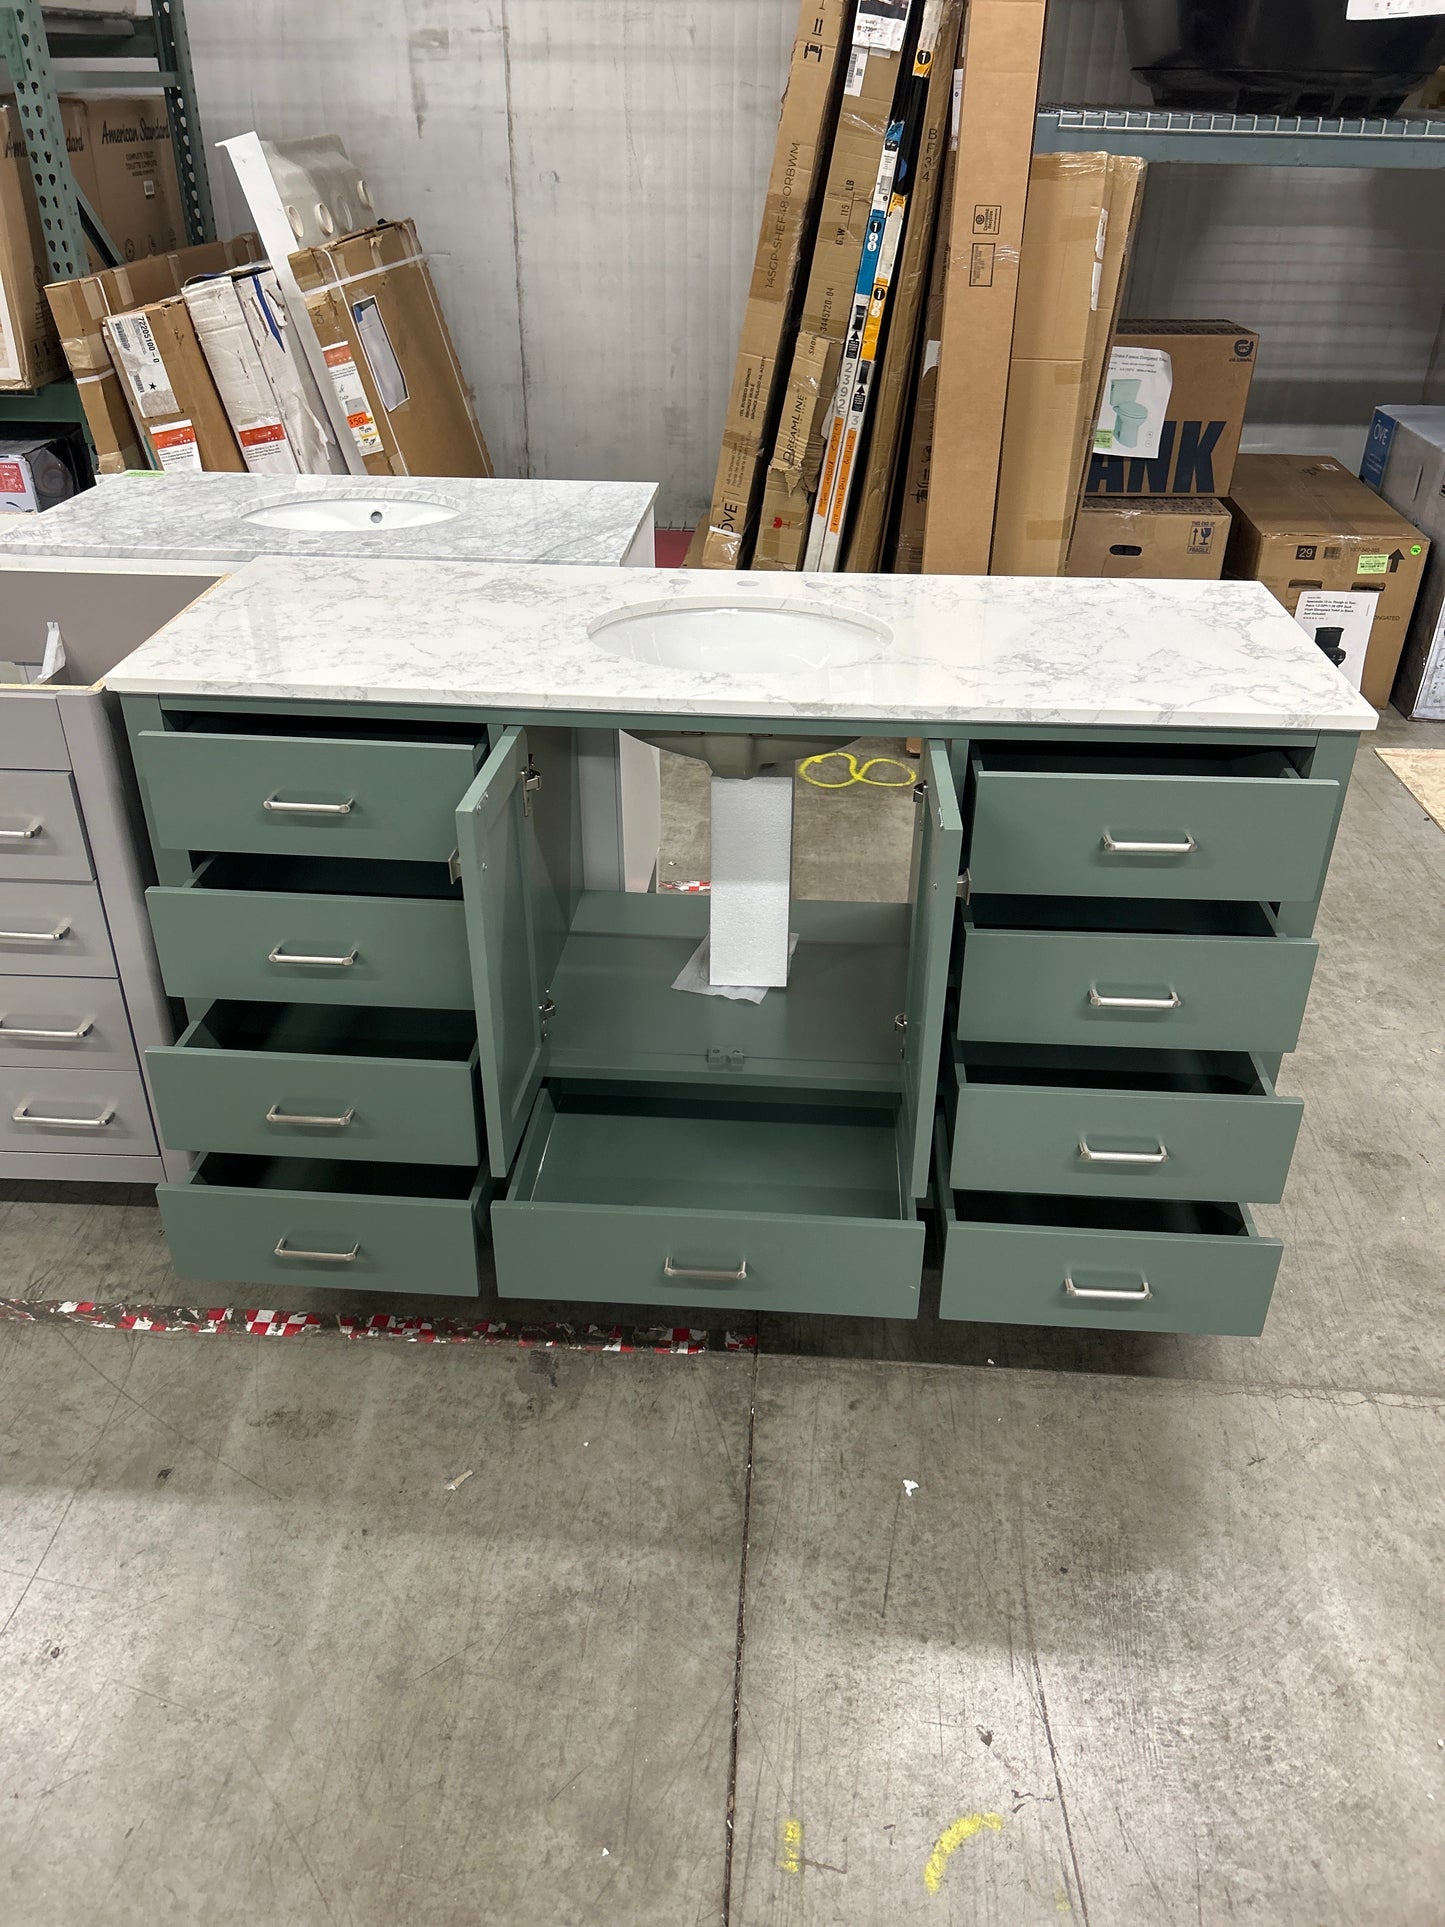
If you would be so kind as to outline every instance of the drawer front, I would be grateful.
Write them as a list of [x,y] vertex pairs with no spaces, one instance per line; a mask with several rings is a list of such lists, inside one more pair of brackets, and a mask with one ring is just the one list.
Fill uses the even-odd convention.
[[[978,768],[973,833],[966,859],[974,891],[1022,894],[1285,901],[1312,899],[1318,894],[1339,798],[1338,783],[1289,777],[1124,776],[995,770]],[[1154,853],[1138,845],[1164,845]]]
[[114,976],[116,968],[107,925],[98,891],[93,883],[37,883],[0,881],[0,973],[52,976]]
[[[153,887],[146,893],[165,985],[171,995],[185,998],[384,1005],[406,1008],[467,1009],[472,997],[463,905],[459,900],[318,896],[279,892],[210,890],[189,885]],[[293,961],[298,956],[327,960],[311,963]]]
[[0,1150],[76,1153],[154,1154],[157,1142],[139,1070],[58,1069],[0,1066]]
[[925,1231],[922,1223],[723,1212],[680,1212],[642,1208],[507,1201],[495,1203],[491,1221],[500,1297],[553,1299],[909,1318],[917,1317]]
[[[1280,1244],[1258,1236],[1230,1237],[1115,1232],[975,1223],[955,1218],[946,1222],[940,1314],[947,1319],[1002,1323],[1255,1337],[1263,1328],[1281,1256]],[[1081,1291],[1119,1294],[1104,1298],[1070,1296],[1066,1279]]]
[[475,1074],[472,1065],[193,1047],[186,1039],[175,1046],[149,1050],[146,1055],[163,1142],[171,1149],[225,1151],[267,1156],[316,1156],[389,1162],[476,1165],[480,1152],[476,1121]]
[[955,1188],[1015,1192],[1276,1202],[1281,1198],[1302,1116],[1301,1100],[1274,1095],[1266,1080],[1265,1094],[1239,1095],[960,1083],[952,1133],[951,1180]]
[[113,978],[0,976],[0,1065],[58,1068],[81,1066],[87,1069],[136,1069],[136,1050],[120,986]]
[[478,1231],[484,1187],[467,1199],[434,1199],[234,1187],[199,1183],[194,1172],[187,1182],[158,1185],[157,1198],[174,1268],[182,1279],[271,1287],[322,1285],[356,1292],[381,1290],[429,1295],[476,1296],[479,1290]]
[[959,1033],[965,1040],[1279,1052],[1292,1051],[1298,1039],[1318,947],[1312,939],[1133,935],[1108,933],[983,930],[967,928],[959,1002]]
[[8,771],[29,770],[68,771],[71,760],[60,717],[59,699],[53,695],[6,690],[0,692],[0,768]]
[[0,770],[0,879],[89,880],[93,872],[71,776],[61,772]]
[[135,748],[158,841],[166,848],[368,857],[445,863],[456,846],[455,809],[475,774],[479,745],[261,736],[187,731],[139,732]]

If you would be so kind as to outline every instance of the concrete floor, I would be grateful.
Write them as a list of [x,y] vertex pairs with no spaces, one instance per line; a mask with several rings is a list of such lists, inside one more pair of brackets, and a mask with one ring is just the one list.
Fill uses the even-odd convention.
[[[1288,1246],[1268,1328],[1260,1340],[1154,1339],[943,1325],[926,1313],[916,1326],[764,1317],[756,1353],[689,1357],[174,1337],[0,1323],[0,1921],[7,1927],[186,1924],[502,1927],[873,1927],[918,1921],[1024,1927],[1073,1915],[1098,1927],[1248,1921],[1267,1927],[1431,1927],[1445,1917],[1442,1390],[1445,1323],[1445,837],[1366,748],[1359,763],[1320,927],[1323,949],[1305,1033],[1280,1082],[1308,1102],[1287,1203],[1259,1216]],[[8,1186],[0,1204],[0,1297],[178,1301],[147,1194]],[[804,804],[805,888],[823,894],[847,833],[877,830],[865,887],[893,895],[907,799],[850,792]],[[680,870],[707,875],[691,772],[669,771],[669,849]],[[1445,734],[1390,721],[1385,739],[1423,745]]]

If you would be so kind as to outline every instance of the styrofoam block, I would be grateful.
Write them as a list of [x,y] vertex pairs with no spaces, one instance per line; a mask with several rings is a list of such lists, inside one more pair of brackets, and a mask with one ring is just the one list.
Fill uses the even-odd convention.
[[710,982],[717,985],[776,987],[787,983],[794,783],[792,773],[747,779],[712,777],[711,794]]

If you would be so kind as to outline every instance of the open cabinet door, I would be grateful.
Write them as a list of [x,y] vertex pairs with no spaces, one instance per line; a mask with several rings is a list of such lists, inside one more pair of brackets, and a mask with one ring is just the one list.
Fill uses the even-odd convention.
[[948,970],[962,852],[962,821],[950,767],[949,744],[931,739],[924,744],[918,806],[920,816],[914,862],[914,902],[908,976],[899,1153],[900,1169],[913,1197],[922,1198],[927,1192],[933,1141],[933,1125],[943,1041]]
[[481,1081],[490,1168],[499,1179],[507,1176],[542,1081],[547,1055],[534,895],[533,828],[530,815],[528,736],[524,730],[509,726],[501,737],[457,809],[457,836],[476,1009]]

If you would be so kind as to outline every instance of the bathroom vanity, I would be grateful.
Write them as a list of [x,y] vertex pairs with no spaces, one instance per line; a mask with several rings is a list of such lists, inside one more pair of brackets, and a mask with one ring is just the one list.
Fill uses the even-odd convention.
[[[177,1271],[202,1280],[469,1295],[478,1289],[480,1242],[491,1237],[502,1297],[915,1316],[928,1208],[937,1213],[946,1318],[1243,1334],[1261,1330],[1280,1258],[1247,1209],[1280,1198],[1301,1113],[1274,1081],[1298,1034],[1316,951],[1311,933],[1357,740],[1376,717],[1259,585],[989,578],[737,576],[723,590],[687,574],[264,558],[219,583],[115,670],[159,876],[149,907],[166,988],[192,1019],[178,1043],[149,1053],[163,1139],[198,1162],[159,1196]],[[907,902],[792,902],[796,947],[786,985],[749,1004],[672,988],[708,928],[708,898],[588,887],[584,744],[598,728],[678,738],[920,736],[914,853]]]

